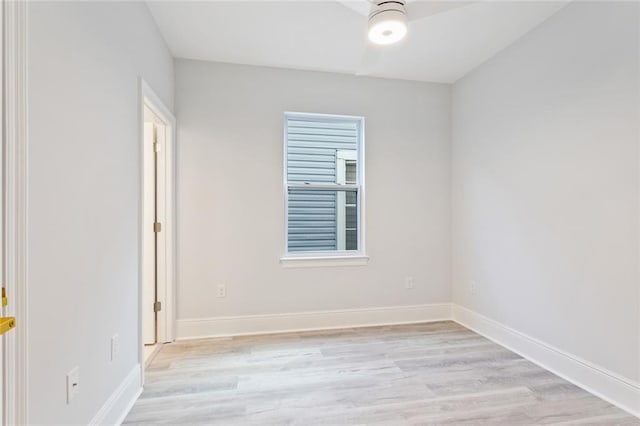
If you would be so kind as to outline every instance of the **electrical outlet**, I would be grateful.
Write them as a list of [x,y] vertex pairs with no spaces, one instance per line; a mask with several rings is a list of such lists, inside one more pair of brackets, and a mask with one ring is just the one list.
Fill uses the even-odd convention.
[[110,350],[111,348],[110,354],[110,358],[112,362],[117,358],[119,351],[119,336],[118,334],[114,334],[111,339],[111,343]]
[[413,289],[414,287],[414,281],[413,277],[406,277],[405,280],[405,288],[408,289]]
[[470,289],[471,293],[476,293],[477,289],[477,285],[476,281],[470,281]]
[[66,378],[67,382],[66,381],[67,387],[67,404],[69,404],[76,396],[79,392],[80,382],[79,368],[75,367],[68,373]]
[[222,284],[220,284],[217,286],[217,290],[216,297],[221,298],[225,298],[226,296],[226,285]]

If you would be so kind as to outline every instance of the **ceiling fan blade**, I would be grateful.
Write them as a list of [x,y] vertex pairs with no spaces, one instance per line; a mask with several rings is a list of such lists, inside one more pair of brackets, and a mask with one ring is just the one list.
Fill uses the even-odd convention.
[[431,0],[426,1],[414,0],[416,1],[411,1],[406,4],[407,15],[410,22],[418,20],[454,9],[470,5],[475,3],[478,1],[429,1]]
[[362,76],[371,75],[373,72],[377,64],[381,54],[381,47],[367,43],[360,65],[356,73],[356,75]]
[[363,16],[368,17],[371,9],[372,5],[369,0],[336,0],[337,2]]

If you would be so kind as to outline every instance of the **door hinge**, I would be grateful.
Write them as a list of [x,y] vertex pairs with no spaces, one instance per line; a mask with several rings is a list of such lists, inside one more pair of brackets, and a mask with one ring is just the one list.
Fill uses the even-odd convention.
[[8,305],[8,299],[6,295],[6,289],[3,287],[1,291],[1,299],[2,307],[4,307]]
[[159,222],[155,222],[153,228],[154,228],[154,232],[157,233],[161,232],[161,223]]
[[160,301],[156,301],[154,304],[154,312],[158,312],[161,311],[162,306]]
[[159,142],[155,142],[154,145],[154,152],[158,153],[161,152],[161,144]]

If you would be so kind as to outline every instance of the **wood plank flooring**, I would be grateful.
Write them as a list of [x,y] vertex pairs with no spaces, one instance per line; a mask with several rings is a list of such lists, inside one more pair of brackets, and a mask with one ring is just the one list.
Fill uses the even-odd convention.
[[147,370],[145,390],[125,420],[125,424],[216,425],[417,425],[460,424],[524,425],[545,424],[568,425],[640,425],[640,420],[569,383],[500,346],[453,322],[433,323],[188,341],[164,345]]

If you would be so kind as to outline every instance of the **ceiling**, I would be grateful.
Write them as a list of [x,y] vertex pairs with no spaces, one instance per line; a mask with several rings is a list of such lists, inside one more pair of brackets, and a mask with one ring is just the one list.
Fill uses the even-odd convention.
[[361,14],[361,2],[354,0],[351,4],[335,1],[148,1],[149,8],[174,57],[222,62],[366,75],[410,80],[452,83],[515,41],[566,5],[568,1],[479,1],[411,22],[406,38],[397,44],[383,47],[370,45],[366,38],[367,17]]

